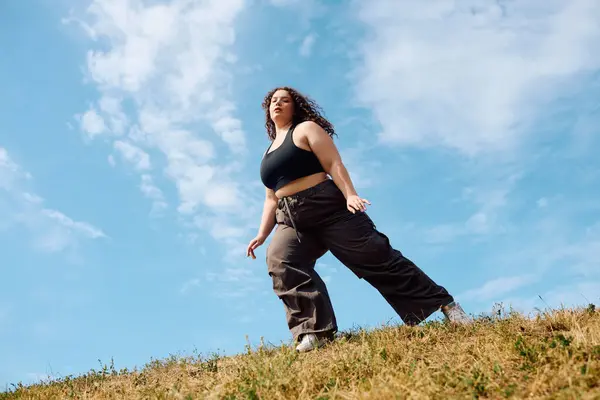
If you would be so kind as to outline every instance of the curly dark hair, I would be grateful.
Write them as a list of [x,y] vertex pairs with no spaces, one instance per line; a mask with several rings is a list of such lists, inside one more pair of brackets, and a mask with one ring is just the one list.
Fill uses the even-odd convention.
[[316,123],[320,126],[332,137],[336,135],[333,124],[326,119],[320,106],[312,99],[302,94],[294,88],[285,86],[281,87],[277,87],[269,91],[263,100],[262,107],[265,112],[265,125],[268,136],[270,140],[274,140],[276,135],[275,126],[270,116],[269,109],[272,97],[277,90],[286,90],[292,98],[294,105],[294,109],[293,124],[295,125],[305,121],[312,121]]

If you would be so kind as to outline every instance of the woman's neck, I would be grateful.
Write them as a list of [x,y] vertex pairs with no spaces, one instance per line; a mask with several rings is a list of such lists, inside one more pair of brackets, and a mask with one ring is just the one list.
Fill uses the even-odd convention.
[[285,134],[291,127],[293,123],[293,121],[290,121],[282,125],[277,125],[279,124],[275,123],[275,132],[278,137],[281,134]]

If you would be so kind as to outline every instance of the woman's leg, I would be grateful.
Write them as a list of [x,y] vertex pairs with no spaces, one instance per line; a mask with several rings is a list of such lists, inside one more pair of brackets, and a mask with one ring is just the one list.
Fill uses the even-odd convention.
[[375,225],[366,213],[359,213],[353,214],[332,204],[333,213],[328,223],[324,223],[319,231],[321,239],[335,257],[355,273],[359,278],[363,278],[379,291],[406,324],[418,324],[440,308],[453,302],[453,298],[444,287],[437,284],[410,260],[403,256],[401,252],[392,247],[387,236],[376,230]]
[[311,235],[302,234],[300,243],[293,227],[279,223],[267,251],[267,258],[268,272],[272,279],[274,291],[284,304],[288,326],[295,340],[298,340],[300,335],[308,333],[323,333],[327,335],[333,335],[337,330],[337,325],[333,308],[325,284],[314,268],[317,260],[328,250]]

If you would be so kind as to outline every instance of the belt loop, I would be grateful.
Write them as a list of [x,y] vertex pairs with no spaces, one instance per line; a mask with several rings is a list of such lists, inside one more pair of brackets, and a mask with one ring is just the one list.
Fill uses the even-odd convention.
[[297,238],[299,243],[301,243],[300,237],[293,218],[290,210],[287,197],[285,197],[283,198],[286,208],[287,212],[293,227],[296,233]]

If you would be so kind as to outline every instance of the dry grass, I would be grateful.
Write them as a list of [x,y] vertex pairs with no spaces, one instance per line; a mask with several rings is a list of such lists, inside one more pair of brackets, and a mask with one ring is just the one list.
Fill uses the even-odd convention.
[[26,387],[18,385],[9,392],[0,394],[0,400],[70,398],[85,399],[317,399],[406,399],[495,398],[600,399],[600,313],[591,305],[586,309],[560,310],[539,314],[531,318],[513,313],[478,318],[471,326],[457,327],[435,322],[414,328],[403,326],[385,327],[368,332],[358,331],[341,334],[331,345],[312,353],[298,355],[288,346],[275,347],[263,346],[234,357],[214,357],[207,359],[175,357],[161,361],[154,361],[138,371],[116,371],[109,366],[79,377],[70,377]]

